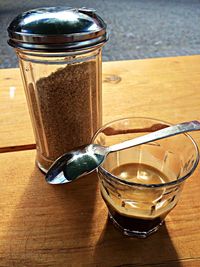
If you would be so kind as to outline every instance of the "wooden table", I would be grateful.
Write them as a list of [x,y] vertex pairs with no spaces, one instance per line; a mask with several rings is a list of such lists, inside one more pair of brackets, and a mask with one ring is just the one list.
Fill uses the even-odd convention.
[[[125,237],[113,227],[107,219],[107,210],[100,196],[96,174],[92,174],[72,184],[57,186],[48,185],[44,180],[44,175],[34,166],[35,146],[29,116],[27,111],[26,102],[18,68],[0,70],[0,82],[1,86],[0,105],[0,158],[0,266],[134,266],[190,266],[200,266],[200,220],[199,167],[192,178],[187,181],[177,207],[168,215],[165,225],[155,234],[144,240]],[[118,118],[130,116],[148,116],[175,123],[188,120],[199,119],[200,111],[200,56],[165,58],[130,61],[108,62],[103,64],[103,115],[104,122]],[[192,134],[200,146],[200,133]]]

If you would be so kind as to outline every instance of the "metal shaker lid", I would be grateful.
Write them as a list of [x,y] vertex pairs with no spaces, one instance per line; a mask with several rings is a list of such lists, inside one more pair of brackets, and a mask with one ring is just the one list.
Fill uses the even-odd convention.
[[8,42],[12,47],[37,51],[42,51],[51,52],[80,50],[102,45],[108,39],[106,31],[106,23],[97,15],[93,9],[79,8],[59,7],[50,7],[34,9],[23,13],[17,16],[10,24],[8,28],[9,39]]

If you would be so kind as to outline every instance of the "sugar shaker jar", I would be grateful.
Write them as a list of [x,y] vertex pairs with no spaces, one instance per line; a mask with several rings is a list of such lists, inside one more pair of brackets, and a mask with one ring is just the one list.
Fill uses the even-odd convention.
[[95,131],[101,126],[102,114],[101,79],[101,59],[102,47],[107,40],[106,24],[96,13],[93,9],[60,7],[50,7],[31,10],[18,15],[10,24],[8,28],[9,39],[8,44],[14,48],[19,60],[20,69],[25,91],[36,143],[36,163],[42,171],[46,172],[55,159],[62,155],[62,154],[75,148],[89,143]]

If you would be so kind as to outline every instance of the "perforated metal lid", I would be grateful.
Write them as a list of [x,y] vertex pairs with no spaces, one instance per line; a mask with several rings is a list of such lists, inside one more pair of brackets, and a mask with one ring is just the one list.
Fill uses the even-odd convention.
[[95,46],[101,45],[107,41],[106,25],[104,21],[97,15],[93,9],[79,8],[80,9],[65,7],[49,7],[45,8],[40,8],[31,10],[18,15],[10,24],[8,28],[9,39],[8,42],[12,47],[37,51],[68,51],[78,50]]

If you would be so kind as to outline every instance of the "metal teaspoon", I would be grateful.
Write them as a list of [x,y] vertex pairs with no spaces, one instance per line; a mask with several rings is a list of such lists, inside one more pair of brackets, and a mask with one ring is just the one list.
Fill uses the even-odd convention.
[[100,166],[106,158],[108,154],[114,152],[143,144],[186,132],[200,130],[200,121],[192,121],[190,122],[186,122],[171,126],[165,128],[127,141],[117,144],[110,146],[105,147],[100,145],[95,144],[91,144],[84,147],[80,149],[74,150],[67,153],[58,158],[51,166],[46,175],[46,181],[51,184],[61,184],[71,182],[77,179],[82,176],[86,175],[90,173]]

